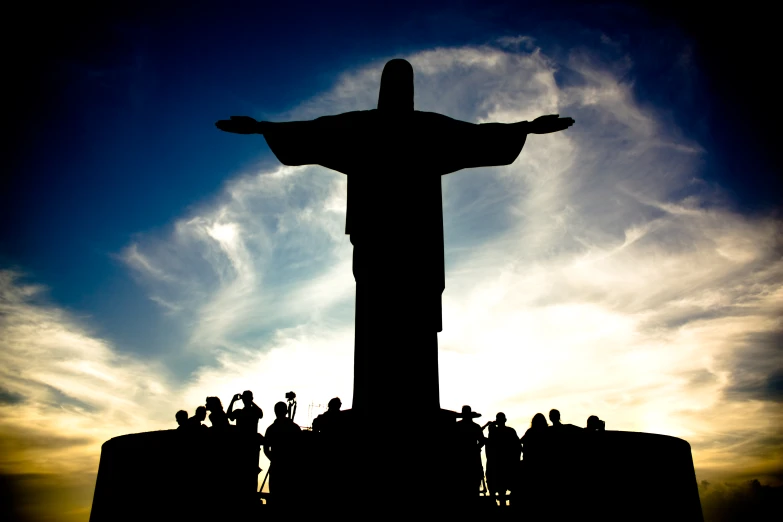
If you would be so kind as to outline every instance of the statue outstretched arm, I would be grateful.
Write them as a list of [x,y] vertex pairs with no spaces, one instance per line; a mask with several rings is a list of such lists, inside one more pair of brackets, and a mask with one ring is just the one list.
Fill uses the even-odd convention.
[[337,115],[320,117],[313,120],[282,122],[274,122],[258,121],[248,116],[233,116],[228,120],[220,120],[215,123],[217,128],[226,132],[241,134],[262,134],[270,148],[281,163],[290,166],[313,165],[317,164],[346,174],[350,167],[349,155],[344,154],[356,148],[354,139],[358,130],[366,126],[370,111],[356,111]]
[[246,116],[231,116],[229,120],[220,120],[215,123],[216,127],[222,131],[240,134],[263,134],[267,122],[259,122],[253,118]]
[[430,143],[436,143],[438,162],[436,169],[442,174],[447,174],[468,168],[503,166],[512,164],[521,152],[529,134],[544,134],[563,130],[571,126],[575,121],[571,118],[561,118],[558,114],[541,116],[530,122],[524,121],[513,123],[489,123],[477,124],[456,120],[433,113],[424,113],[423,117],[429,119],[435,127],[439,127],[444,130],[438,139],[432,139]]

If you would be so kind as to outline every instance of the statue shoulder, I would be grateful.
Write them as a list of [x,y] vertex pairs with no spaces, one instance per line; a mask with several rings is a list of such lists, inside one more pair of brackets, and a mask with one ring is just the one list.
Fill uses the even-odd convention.
[[425,125],[429,127],[437,127],[444,130],[456,130],[476,127],[476,124],[456,119],[439,113],[423,111],[414,111],[414,120],[417,125]]
[[376,119],[377,110],[365,110],[363,111],[352,111],[334,115],[322,116],[312,121],[318,124],[327,126],[331,129],[347,129],[363,127],[372,122]]

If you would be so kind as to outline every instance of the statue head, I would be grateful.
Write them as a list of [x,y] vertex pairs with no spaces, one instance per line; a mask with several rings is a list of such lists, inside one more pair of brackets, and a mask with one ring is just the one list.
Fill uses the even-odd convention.
[[410,63],[403,59],[393,59],[385,64],[382,75],[377,109],[382,111],[392,113],[401,113],[412,112],[414,109],[414,98],[413,69]]

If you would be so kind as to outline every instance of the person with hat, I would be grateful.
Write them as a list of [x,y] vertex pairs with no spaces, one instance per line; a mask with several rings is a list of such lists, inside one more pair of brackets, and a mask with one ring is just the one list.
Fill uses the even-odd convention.
[[460,414],[456,417],[461,419],[456,422],[455,439],[456,446],[457,470],[460,481],[462,494],[467,500],[478,496],[476,486],[481,486],[484,476],[481,460],[481,450],[486,443],[482,428],[472,420],[481,416],[481,414],[473,411],[469,405],[464,405]]

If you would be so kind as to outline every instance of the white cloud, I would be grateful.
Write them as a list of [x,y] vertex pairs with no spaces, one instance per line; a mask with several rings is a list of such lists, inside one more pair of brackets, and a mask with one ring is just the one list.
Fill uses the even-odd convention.
[[[732,383],[732,369],[719,362],[742,349],[739,338],[747,333],[780,331],[776,321],[783,266],[775,254],[781,228],[777,219],[743,216],[714,205],[698,192],[703,149],[663,123],[654,109],[636,102],[633,85],[618,79],[617,68],[599,63],[587,52],[574,52],[566,63],[556,65],[538,49],[523,52],[488,47],[439,48],[407,56],[415,69],[416,107],[471,121],[515,121],[553,112],[574,117],[577,125],[563,133],[530,137],[520,157],[509,167],[458,172],[444,178],[447,286],[444,296],[444,331],[440,336],[442,405],[455,409],[467,402],[489,414],[501,408],[521,430],[533,414],[558,405],[567,421],[582,424],[590,413],[606,417],[610,427],[682,435],[696,441],[708,435],[692,419],[726,407],[725,391]],[[256,283],[242,284],[239,269],[193,305],[200,307],[199,338],[222,339],[252,323],[271,332],[260,345],[251,336],[231,346],[240,353],[222,355],[222,366],[201,371],[193,386],[232,382],[240,357],[263,384],[279,371],[267,367],[266,352],[288,362],[291,381],[308,371],[309,363],[332,361],[329,371],[349,383],[353,293],[348,239],[343,235],[344,181],[340,175],[309,167],[246,174],[231,183],[224,198],[175,227],[180,235],[195,221],[212,228],[232,223],[231,242],[244,247],[241,266],[253,267]],[[382,62],[343,74],[334,88],[290,111],[280,119],[303,119],[375,106]],[[209,259],[214,274],[224,273],[224,265],[237,266],[234,253],[224,248],[222,255]],[[568,68],[580,81],[570,85],[557,85],[556,68]],[[331,392],[300,381],[324,402]],[[701,372],[713,377],[696,386],[686,376]],[[202,249],[219,240],[201,235]],[[501,42],[504,47],[531,42],[518,39]],[[301,348],[304,330],[312,347]],[[204,318],[230,317],[224,324]]]
[[6,451],[0,462],[0,471],[19,473],[95,473],[101,443],[119,434],[158,427],[170,423],[169,414],[160,405],[171,407],[165,370],[154,364],[118,354],[107,342],[93,335],[66,311],[38,300],[43,288],[22,283],[19,274],[0,270],[0,380],[6,394],[16,399],[0,403],[0,432],[5,440],[25,440],[22,451]]
[[[635,101],[633,85],[622,82],[612,68],[576,52],[567,63],[555,64],[540,50],[524,52],[486,46],[424,51],[408,56],[416,72],[416,107],[471,121],[515,121],[553,112],[576,118],[576,126],[562,133],[531,137],[513,166],[457,172],[443,179],[447,277],[440,359],[442,405],[457,410],[464,402],[488,416],[502,410],[521,433],[534,413],[559,407],[565,421],[581,425],[591,413],[605,418],[609,429],[640,430],[682,436],[693,444],[697,469],[730,474],[733,459],[761,470],[780,465],[780,457],[744,455],[742,443],[711,448],[708,441],[732,438],[747,442],[772,433],[781,408],[738,376],[738,363],[752,359],[769,361],[766,367],[748,370],[757,381],[783,365],[775,348],[747,339],[779,334],[783,269],[779,253],[781,222],[773,218],[744,216],[715,204],[699,183],[702,149],[665,125],[656,111]],[[186,326],[192,334],[182,344],[194,353],[213,357],[184,382],[170,383],[153,363],[124,359],[57,309],[28,304],[33,288],[12,283],[11,330],[4,383],[10,390],[46,403],[44,383],[96,409],[94,415],[81,406],[23,411],[17,404],[3,407],[8,418],[70,433],[88,433],[91,441],[148,426],[162,426],[180,406],[191,410],[209,394],[227,399],[234,393],[251,388],[265,412],[290,389],[296,390],[304,407],[338,395],[350,405],[352,361],[353,293],[350,244],[344,233],[345,177],[318,167],[281,167],[240,173],[214,199],[176,221],[166,233],[140,234],[121,256],[171,322]],[[279,118],[300,119],[375,106],[383,62],[343,74],[334,87]],[[556,67],[571,69],[580,82],[562,86],[555,81]],[[96,414],[111,421],[92,429]],[[33,355],[41,362],[23,368],[22,362]]]

